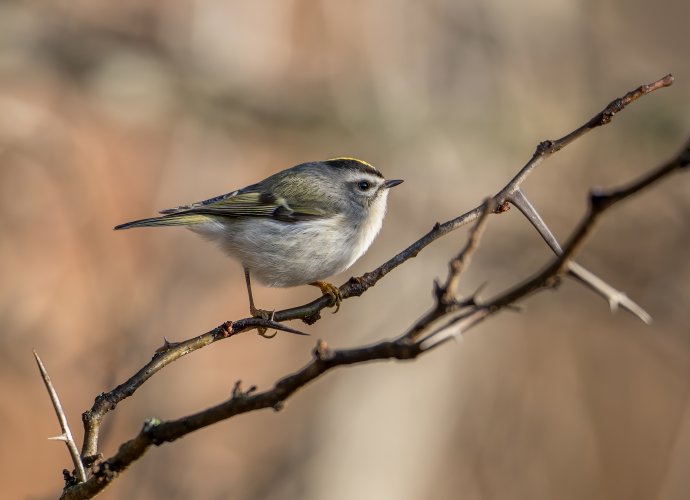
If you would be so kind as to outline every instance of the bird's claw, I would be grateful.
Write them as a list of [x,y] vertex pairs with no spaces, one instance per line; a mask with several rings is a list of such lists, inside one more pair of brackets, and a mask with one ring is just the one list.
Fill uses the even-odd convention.
[[267,339],[271,339],[275,337],[278,333],[277,330],[272,333],[274,334],[268,334],[266,333],[267,329],[266,327],[259,327],[257,330],[257,334],[262,337]]
[[339,287],[327,282],[317,281],[310,284],[317,287],[322,291],[323,295],[331,297],[333,299],[335,308],[334,314],[338,312],[342,301],[342,296]]
[[[275,313],[275,310],[271,311],[264,310],[256,308],[252,306],[250,308],[250,312],[253,317],[263,319],[269,321],[273,321]],[[266,333],[268,328],[264,326],[258,326],[257,329],[257,334],[265,338],[270,339],[274,338],[277,334],[277,331],[270,335]]]

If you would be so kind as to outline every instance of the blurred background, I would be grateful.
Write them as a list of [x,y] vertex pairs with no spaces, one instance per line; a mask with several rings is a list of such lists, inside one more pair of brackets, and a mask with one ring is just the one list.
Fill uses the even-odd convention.
[[[61,469],[72,467],[64,445],[46,440],[60,431],[30,352],[35,347],[46,363],[81,446],[81,416],[98,394],[125,380],[147,361],[164,338],[181,341],[248,313],[241,266],[192,233],[176,228],[112,232],[113,225],[241,187],[297,162],[354,155],[375,164],[387,177],[407,180],[391,194],[387,221],[372,249],[337,284],[378,266],[441,221],[452,218],[498,190],[529,157],[540,140],[563,136],[627,91],[672,72],[677,83],[634,104],[609,125],[590,134],[542,165],[525,184],[526,192],[559,237],[564,239],[584,210],[588,187],[622,184],[673,155],[690,133],[690,64],[687,28],[690,4],[682,0],[486,1],[315,1],[248,2],[209,0],[96,2],[83,0],[0,2],[0,441],[0,473],[5,498],[54,499],[63,487]],[[648,327],[625,312],[611,314],[605,301],[571,280],[481,325],[463,338],[411,363],[391,362],[339,369],[294,396],[282,412],[262,411],[235,418],[150,451],[102,494],[102,498],[230,499],[644,499],[678,499],[690,496],[690,343],[689,178],[678,176],[610,212],[580,257],[581,263],[627,293],[651,313],[655,322]],[[270,342],[251,333],[204,348],[164,369],[107,417],[100,449],[108,457],[150,417],[177,418],[227,399],[236,380],[263,388],[305,364],[318,337],[335,347],[357,346],[398,335],[431,305],[432,279],[445,275],[447,262],[464,242],[465,229],[443,238],[360,297],[346,301],[337,316],[326,312],[305,338],[281,334]],[[514,210],[493,220],[461,287],[466,295],[485,282],[484,298],[538,270],[551,254],[525,220]],[[300,304],[319,296],[311,286],[276,290],[256,286],[257,306],[272,310]]]

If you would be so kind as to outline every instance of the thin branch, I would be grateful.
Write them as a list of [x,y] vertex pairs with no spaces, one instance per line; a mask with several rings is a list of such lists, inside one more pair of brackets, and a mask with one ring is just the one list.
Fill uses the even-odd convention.
[[115,409],[118,403],[131,395],[152,376],[169,364],[186,355],[219,340],[233,336],[257,328],[269,328],[302,335],[307,335],[284,324],[259,318],[247,318],[233,322],[227,322],[206,333],[182,342],[171,343],[166,339],[163,346],[157,350],[149,362],[126,381],[107,393],[103,393],[96,397],[94,404],[91,409],[82,414],[82,419],[85,431],[81,455],[87,463],[96,459],[99,432],[103,417],[111,410]]
[[61,435],[49,439],[64,441],[68,449],[74,465],[78,481],[82,483],[87,480],[85,470],[79,454],[77,446],[74,440],[59,398],[45,367],[36,350],[34,348],[33,353],[39,369],[42,378],[52,403],[60,425],[62,433]]
[[619,307],[623,307],[646,324],[652,324],[652,316],[623,292],[615,288],[576,262],[570,261],[568,268],[569,274],[573,276],[590,288],[604,297],[608,300],[611,312],[616,312]]
[[[586,237],[590,235],[596,223],[604,212],[615,204],[650,186],[673,172],[687,167],[690,163],[690,139],[684,143],[680,152],[672,159],[625,187],[605,192],[591,192],[590,197],[589,211],[565,244],[561,255],[540,274],[547,274],[559,275],[567,268],[572,257],[584,243]],[[527,295],[541,287],[541,282],[536,277],[500,295],[488,303],[484,307],[496,308],[500,309],[512,304],[519,298]]]
[[591,118],[588,122],[566,135],[556,140],[547,140],[540,143],[529,161],[507,185],[499,192],[498,197],[509,199],[511,194],[520,188],[523,182],[533,169],[543,161],[592,130],[598,127],[606,125],[611,122],[613,116],[638,99],[652,92],[673,84],[674,78],[670,73],[650,84],[643,85],[612,101],[600,112]]
[[490,197],[484,202],[481,213],[475,224],[470,231],[465,245],[457,255],[449,263],[448,275],[444,284],[434,283],[434,289],[436,300],[434,306],[411,327],[404,336],[407,340],[415,341],[436,321],[444,316],[475,304],[475,297],[462,302],[457,299],[457,292],[460,276],[469,263],[472,255],[477,249],[487,223],[489,214],[493,213],[496,208],[495,201]]
[[[579,128],[559,139],[544,141],[538,145],[531,159],[504,189],[495,196],[498,198],[503,197],[522,212],[556,254],[560,254],[560,247],[555,237],[536,210],[525,196],[520,187],[527,175],[541,162],[593,129],[610,123],[614,115],[622,110],[637,99],[654,91],[672,85],[674,78],[669,74],[660,79],[647,85],[642,85],[620,98],[615,99],[603,110]],[[620,306],[626,309],[647,324],[651,323],[651,317],[643,308],[633,301],[622,292],[616,289],[577,263],[571,262],[569,266],[570,273],[590,288],[607,299],[613,312]]]
[[[137,436],[123,444],[115,455],[98,465],[93,475],[87,482],[65,489],[62,499],[90,498],[104,488],[120,473],[145,453],[150,446],[173,441],[192,432],[240,414],[266,408],[281,409],[286,399],[311,382],[336,367],[389,359],[407,360],[412,359],[439,346],[487,318],[540,290],[553,286],[566,271],[573,255],[580,250],[586,239],[592,232],[601,215],[617,203],[650,186],[662,178],[690,164],[690,140],[688,140],[678,156],[625,187],[607,192],[593,193],[590,197],[590,208],[564,246],[563,252],[541,271],[524,283],[502,293],[483,304],[476,304],[443,328],[419,340],[411,339],[408,332],[391,341],[387,340],[369,346],[331,351],[323,341],[319,342],[313,352],[313,359],[300,370],[278,381],[271,389],[257,393],[252,389],[243,393],[237,384],[231,398],[223,403],[199,412],[175,420],[165,421],[149,419]],[[470,239],[475,241],[466,245],[466,254],[470,255],[481,230],[477,224]],[[454,281],[452,269],[447,283]],[[430,320],[425,327],[431,327],[434,320]]]
[[446,282],[440,289],[441,294],[440,301],[448,304],[455,301],[461,275],[465,268],[468,266],[472,256],[478,248],[479,242],[482,237],[488,221],[488,215],[494,212],[496,208],[495,200],[491,199],[487,199],[484,203],[480,217],[470,231],[466,244],[456,256],[449,263],[449,270]]
[[687,168],[690,163],[690,139],[688,139],[678,154],[673,158],[625,187],[606,192],[602,191],[590,193],[589,209],[568,240],[558,257],[540,272],[528,280],[482,304],[478,304],[477,308],[451,321],[426,338],[423,347],[432,348],[465,331],[490,315],[507,307],[512,307],[518,301],[544,288],[555,286],[560,276],[572,267],[572,257],[579,251],[593,231],[602,214],[619,202],[654,184],[674,172]]
[[[621,306],[647,324],[651,323],[652,318],[644,309],[632,300],[624,293],[618,290],[579,264],[573,261],[569,265],[568,271],[574,277],[607,300],[613,313]],[[562,251],[561,247],[556,238],[520,188],[511,194],[511,203],[517,207],[539,233],[556,255],[560,255]]]
[[[507,203],[513,202],[513,196],[533,170],[543,161],[595,128],[608,124],[616,114],[638,99],[654,91],[672,85],[674,78],[669,74],[656,81],[639,87],[612,101],[600,112],[583,125],[559,139],[542,141],[537,147],[531,158],[509,182],[493,198],[496,203],[496,213],[501,213],[507,210]],[[342,300],[355,296],[360,296],[391,271],[411,258],[416,257],[420,251],[439,238],[477,219],[483,210],[480,205],[465,213],[444,223],[436,223],[429,232],[395,256],[374,270],[359,277],[354,277],[340,287]],[[273,319],[279,322],[295,319],[302,319],[310,324],[318,320],[320,310],[333,305],[333,298],[324,296],[305,305],[276,312]]]

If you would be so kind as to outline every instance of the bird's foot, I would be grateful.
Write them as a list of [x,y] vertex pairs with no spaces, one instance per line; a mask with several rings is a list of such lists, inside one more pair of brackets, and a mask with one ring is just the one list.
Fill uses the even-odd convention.
[[[275,313],[275,310],[271,311],[261,309],[257,309],[252,304],[250,307],[250,313],[253,317],[263,319],[269,321],[273,321]],[[261,327],[257,327],[257,334],[265,338],[270,339],[277,335],[277,331],[270,335],[266,333],[268,329],[263,326],[259,326]]]
[[314,281],[316,282],[310,283],[310,285],[318,287],[322,292],[323,295],[331,297],[333,299],[335,308],[334,314],[338,312],[342,301],[342,296],[338,287],[334,285],[327,282],[321,281]]

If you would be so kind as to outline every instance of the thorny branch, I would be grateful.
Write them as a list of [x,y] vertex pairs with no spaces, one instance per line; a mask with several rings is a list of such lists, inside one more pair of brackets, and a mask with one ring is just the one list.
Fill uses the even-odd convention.
[[226,322],[210,331],[185,341],[172,343],[165,339],[164,344],[155,353],[151,360],[135,374],[126,381],[107,393],[103,393],[96,397],[94,404],[91,409],[82,414],[82,419],[85,431],[81,457],[88,465],[96,459],[98,437],[102,420],[106,413],[116,407],[119,402],[130,396],[153,375],[172,362],[196,350],[206,346],[218,340],[224,339],[255,328],[270,328],[296,334],[304,335],[303,333],[280,323],[259,318],[247,318],[233,322]]
[[[621,293],[602,282],[588,281],[584,270],[572,262],[572,257],[592,230],[594,224],[601,214],[615,204],[672,172],[688,165],[690,154],[690,142],[686,144],[680,154],[648,175],[624,188],[607,193],[598,193],[591,196],[590,210],[562,249],[520,189],[522,183],[539,163],[594,128],[608,123],[615,114],[640,97],[673,83],[673,77],[668,75],[651,84],[642,86],[614,101],[585,124],[558,140],[542,142],[527,163],[507,185],[483,204],[443,224],[436,223],[432,230],[401,252],[374,270],[359,277],[353,277],[339,288],[343,299],[361,295],[391,271],[417,254],[435,240],[464,225],[479,219],[472,229],[466,247],[450,262],[449,276],[443,285],[436,284],[435,306],[407,331],[395,339],[353,349],[331,351],[324,342],[318,342],[312,361],[297,372],[278,381],[272,389],[257,394],[254,387],[244,392],[237,383],[230,399],[214,407],[171,421],[148,420],[138,435],[122,445],[116,454],[103,461],[98,461],[98,432],[105,414],[116,407],[119,402],[133,394],[146,380],[173,361],[213,342],[259,327],[266,327],[299,333],[279,323],[293,319],[301,319],[310,324],[318,320],[322,309],[332,305],[332,299],[326,296],[305,305],[276,312],[271,323],[254,317],[223,324],[207,333],[183,342],[172,344],[166,341],[156,352],[151,361],[124,383],[109,392],[98,396],[92,408],[83,414],[85,433],[81,459],[92,468],[88,481],[65,488],[62,498],[89,498],[97,494],[150,447],[175,440],[189,433],[235,415],[263,408],[280,409],[287,398],[313,380],[335,367],[385,359],[411,359],[466,331],[479,322],[540,289],[554,285],[564,273],[570,272],[607,297],[613,305],[620,304],[644,319],[643,311]],[[476,248],[488,215],[505,211],[508,203],[516,204],[558,255],[544,270],[525,282],[481,304],[474,296],[464,300],[457,299],[456,290],[460,274]],[[444,318],[445,324],[436,326]]]
[[67,419],[56,391],[44,365],[36,350],[32,350],[45,386],[48,392],[59,422],[62,433],[59,435],[50,439],[58,440],[65,442],[75,467],[77,478],[80,482],[86,481],[86,474],[75,442],[68,424]]
[[[526,198],[520,189],[522,184],[533,170],[543,161],[595,128],[610,123],[614,115],[636,100],[656,90],[673,85],[673,76],[669,74],[654,82],[641,86],[614,100],[586,123],[559,139],[542,141],[537,147],[531,158],[520,170],[493,198],[496,204],[496,213],[506,212],[509,203],[515,204],[528,218],[553,250],[559,253],[560,248],[556,240],[533,208],[525,206],[521,201]],[[401,252],[374,270],[359,277],[354,277],[340,287],[341,297],[345,299],[354,296],[359,296],[375,284],[388,273],[411,258],[416,257],[420,251],[437,239],[477,219],[482,211],[481,205],[457,217],[442,224],[436,223],[432,230]],[[302,319],[309,324],[319,319],[320,310],[333,304],[331,297],[322,297],[303,306],[275,312],[274,321],[282,321],[294,319]],[[626,303],[624,305],[646,322],[646,312],[638,313],[639,306]],[[620,293],[610,287],[608,290],[596,288],[611,301],[613,293]],[[592,282],[591,287],[597,287]]]
[[540,272],[533,277],[511,289],[507,290],[467,313],[453,319],[443,328],[436,330],[426,337],[423,348],[431,348],[465,331],[487,317],[546,287],[555,286],[562,275],[568,268],[572,258],[582,247],[587,237],[590,236],[596,223],[604,212],[621,201],[654,184],[675,171],[687,168],[690,163],[690,139],[688,139],[675,157],[626,186],[609,191],[591,191],[589,199],[589,209],[569,238],[560,254]]

